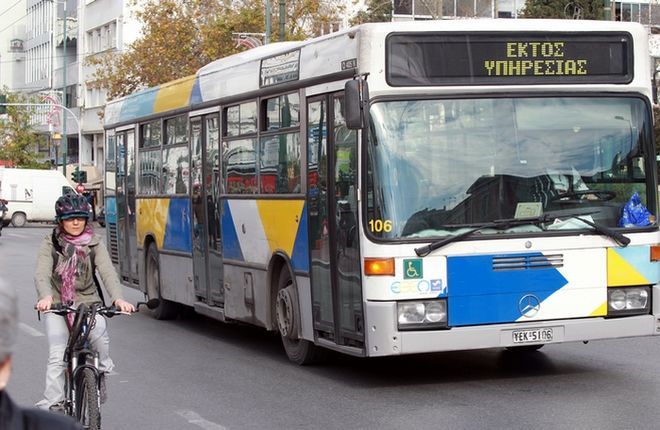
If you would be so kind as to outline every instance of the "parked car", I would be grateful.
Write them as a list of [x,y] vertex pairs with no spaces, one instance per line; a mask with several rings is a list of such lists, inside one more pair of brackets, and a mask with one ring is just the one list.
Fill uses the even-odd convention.
[[8,210],[7,204],[8,204],[7,200],[1,199],[0,200],[0,235],[1,237],[2,228],[8,224],[10,220],[7,220],[7,224],[5,224],[5,218],[7,214]]

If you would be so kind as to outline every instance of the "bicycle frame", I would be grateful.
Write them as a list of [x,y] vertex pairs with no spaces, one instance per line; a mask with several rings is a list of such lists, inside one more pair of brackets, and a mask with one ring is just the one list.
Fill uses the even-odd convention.
[[92,349],[89,337],[94,324],[98,308],[98,304],[91,307],[81,304],[75,311],[75,317],[73,325],[70,329],[70,334],[65,351],[64,357],[64,361],[66,365],[65,376],[65,409],[67,414],[80,420],[83,413],[79,405],[80,401],[77,396],[75,382],[79,380],[85,369],[89,369],[93,372],[97,393],[98,407],[100,410],[100,373],[98,369],[99,363],[99,357],[97,352]]
[[[76,308],[59,305],[46,312],[51,312],[64,317],[71,313],[75,315],[73,324],[69,328],[69,336],[63,358],[65,364],[64,413],[73,417],[87,429],[92,430],[99,430],[101,425],[100,402],[100,384],[99,355],[92,347],[90,337],[91,331],[95,325],[97,313],[109,317],[123,313],[114,308],[107,308],[99,304],[88,305],[82,303]],[[90,401],[94,404],[85,403]]]

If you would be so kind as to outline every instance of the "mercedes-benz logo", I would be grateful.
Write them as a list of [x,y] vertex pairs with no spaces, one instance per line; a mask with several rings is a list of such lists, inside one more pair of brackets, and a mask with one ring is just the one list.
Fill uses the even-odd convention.
[[522,316],[530,318],[534,316],[539,312],[540,308],[540,299],[536,296],[532,294],[527,294],[520,299],[518,305],[519,312]]

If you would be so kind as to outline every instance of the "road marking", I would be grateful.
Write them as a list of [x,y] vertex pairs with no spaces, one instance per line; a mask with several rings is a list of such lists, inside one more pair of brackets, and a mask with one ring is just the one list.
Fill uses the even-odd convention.
[[183,418],[189,422],[187,423],[193,424],[206,430],[227,430],[226,428],[220,425],[204,419],[198,414],[191,410],[180,410],[175,412]]
[[38,330],[24,323],[19,323],[19,328],[25,333],[34,337],[41,337],[45,336],[45,334]]

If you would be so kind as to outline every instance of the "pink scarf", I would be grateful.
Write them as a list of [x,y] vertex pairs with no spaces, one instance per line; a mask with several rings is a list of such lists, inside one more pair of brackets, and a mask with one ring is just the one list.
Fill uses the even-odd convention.
[[[56,235],[62,248],[63,258],[60,258],[54,272],[61,276],[62,286],[60,294],[62,303],[68,305],[73,305],[76,300],[76,289],[75,287],[76,277],[85,272],[86,261],[85,258],[87,254],[84,247],[90,243],[93,236],[93,231],[92,226],[88,224],[80,235],[76,236],[69,235],[58,226],[56,229]],[[70,313],[67,317],[70,326],[73,323],[74,315]]]

